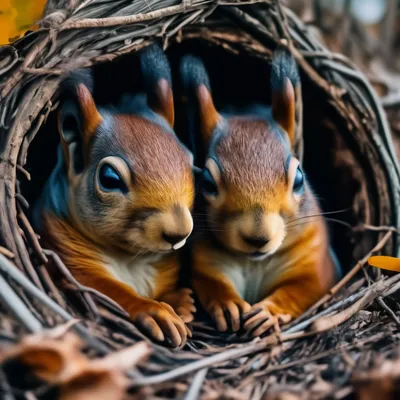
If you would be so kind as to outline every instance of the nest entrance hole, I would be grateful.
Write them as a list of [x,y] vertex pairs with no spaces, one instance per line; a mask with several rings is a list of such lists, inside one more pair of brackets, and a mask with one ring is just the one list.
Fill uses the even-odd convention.
[[[362,159],[347,134],[346,126],[341,126],[329,101],[313,86],[308,77],[301,73],[303,105],[304,168],[324,212],[333,213],[327,216],[329,229],[333,246],[346,272],[358,256],[369,250],[376,239],[376,234],[363,234],[362,238],[355,240],[350,227],[362,222],[374,223],[376,217],[374,203],[376,195],[373,187],[369,187]],[[166,51],[171,64],[176,105],[176,132],[182,141],[188,145],[186,122],[182,112],[182,90],[179,80],[179,61],[184,54],[192,54],[201,57],[209,73],[214,100],[218,110],[230,105],[241,107],[255,103],[270,104],[269,90],[270,60],[271,52],[265,49],[261,52],[254,51],[254,47],[240,49],[222,45],[203,38],[191,38],[186,40],[172,43]],[[98,105],[116,104],[123,93],[142,91],[142,84],[138,56],[134,53],[118,57],[113,61],[92,66],[95,84],[94,97]],[[57,155],[58,137],[56,111],[53,110],[29,147],[26,169],[30,172],[32,179],[30,183],[23,183],[21,189],[30,204],[34,204],[55,164]],[[203,157],[200,152],[199,161]]]

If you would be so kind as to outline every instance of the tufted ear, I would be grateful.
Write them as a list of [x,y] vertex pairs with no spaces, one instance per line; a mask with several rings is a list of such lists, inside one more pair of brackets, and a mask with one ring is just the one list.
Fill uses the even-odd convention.
[[102,119],[97,109],[91,94],[87,86],[82,83],[78,83],[68,97],[63,103],[60,109],[58,121],[59,132],[64,156],[68,170],[68,174],[70,177],[81,173],[88,159],[90,145],[96,129],[99,125]]
[[218,123],[221,119],[221,117],[215,108],[211,94],[207,87],[204,85],[200,85],[196,90],[196,94],[197,98],[200,123],[201,130],[204,143],[209,144],[213,135],[213,133]]
[[173,95],[172,90],[167,80],[163,78],[156,82],[153,88],[149,91],[148,98],[148,104],[151,109],[155,112],[163,117],[172,128],[174,124],[174,106]]
[[212,136],[217,125],[222,118],[215,108],[212,97],[210,87],[208,76],[204,65],[201,60],[195,57],[189,55],[184,57],[181,62],[180,72],[185,91],[189,99],[189,102],[192,103],[197,110],[203,142],[207,145],[210,143]]
[[146,88],[148,101],[148,105],[153,111],[162,116],[172,128],[174,124],[174,105],[173,94],[171,84],[171,73],[168,60],[161,48],[156,45],[151,45],[144,49],[140,55],[141,68]]
[[298,70],[295,61],[288,51],[284,50],[277,50],[273,56],[271,76],[272,98],[272,115],[275,120],[284,130],[288,135],[292,148],[295,144],[296,124],[296,118],[295,89],[297,90],[300,84]]

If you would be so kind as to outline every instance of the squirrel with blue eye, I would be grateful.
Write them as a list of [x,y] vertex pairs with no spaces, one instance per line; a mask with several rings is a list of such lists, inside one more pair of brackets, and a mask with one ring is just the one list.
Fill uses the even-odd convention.
[[118,107],[97,107],[92,95],[93,81],[90,71],[77,71],[65,80],[61,90],[62,102],[58,116],[60,143],[58,162],[51,175],[35,208],[34,221],[44,244],[57,252],[76,280],[107,295],[128,312],[132,320],[155,341],[166,341],[175,346],[182,346],[191,333],[186,324],[192,320],[195,310],[190,289],[178,289],[180,263],[176,250],[183,246],[193,227],[191,212],[194,198],[194,186],[192,172],[192,155],[178,140],[173,130],[174,120],[174,106],[170,68],[165,55],[159,47],[153,45],[142,50],[140,55],[141,70],[146,93],[126,95]]
[[197,129],[207,154],[200,184],[201,190],[206,202],[206,233],[196,234],[193,247],[192,287],[201,305],[214,321],[219,331],[233,331],[244,330],[248,335],[259,336],[296,318],[326,293],[340,276],[340,267],[329,243],[327,228],[319,206],[298,159],[293,154],[296,127],[295,96],[300,87],[299,73],[295,61],[286,49],[278,49],[273,56],[271,74],[272,107],[254,105],[242,112],[219,113],[214,106],[208,75],[201,59],[188,55],[183,58],[180,71],[188,102],[188,106],[198,118]]

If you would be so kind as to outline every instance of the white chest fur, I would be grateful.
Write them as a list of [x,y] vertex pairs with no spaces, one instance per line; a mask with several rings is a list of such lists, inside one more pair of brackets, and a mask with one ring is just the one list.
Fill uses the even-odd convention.
[[130,286],[141,296],[152,298],[153,296],[155,286],[156,270],[154,263],[160,258],[150,257],[107,256],[107,261],[105,265],[107,269],[114,277]]
[[261,301],[267,296],[270,290],[283,271],[284,267],[275,262],[273,257],[262,261],[254,261],[242,258],[238,259],[230,256],[220,254],[215,260],[215,266],[220,271],[231,281],[239,295],[245,300],[251,304]]

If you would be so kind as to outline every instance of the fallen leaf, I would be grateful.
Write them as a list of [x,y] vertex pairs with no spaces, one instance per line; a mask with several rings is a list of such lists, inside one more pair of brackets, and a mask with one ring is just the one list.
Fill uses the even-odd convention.
[[352,380],[355,387],[356,398],[360,400],[394,400],[400,398],[400,359],[393,361],[389,360],[382,363],[382,365],[369,371],[359,373],[354,375]]
[[80,337],[68,330],[72,323],[68,323],[54,329],[37,334],[27,336],[18,344],[9,349],[3,351],[0,355],[0,364],[3,366],[7,364],[17,364],[17,366],[8,370],[15,372],[19,366],[24,367],[19,369],[26,372],[19,374],[18,380],[30,382],[24,375],[32,375],[44,383],[55,386],[59,394],[58,399],[63,400],[94,400],[103,399],[123,400],[128,386],[131,382],[125,374],[127,370],[149,355],[150,349],[146,342],[141,342],[121,350],[111,353],[103,358],[89,359],[82,351],[84,344]]
[[61,373],[67,368],[75,368],[75,364],[83,362],[84,358],[80,351],[83,345],[81,340],[76,334],[66,331],[72,326],[72,322],[68,322],[53,329],[44,331],[38,334],[25,336],[20,343],[6,350],[0,350],[0,364],[15,362],[22,364],[26,367],[38,378],[50,383],[56,380]]
[[374,267],[392,271],[400,272],[400,259],[398,258],[387,256],[373,256],[368,259],[368,264]]

